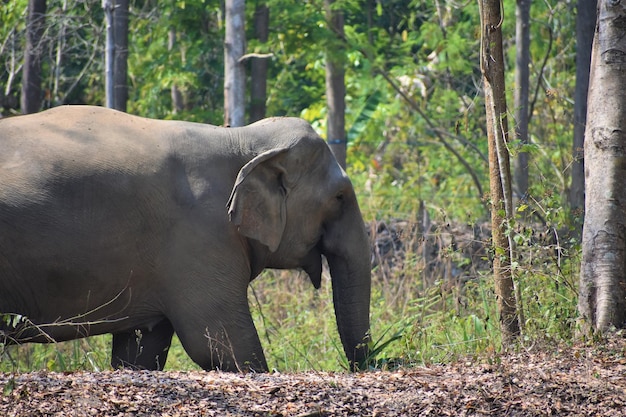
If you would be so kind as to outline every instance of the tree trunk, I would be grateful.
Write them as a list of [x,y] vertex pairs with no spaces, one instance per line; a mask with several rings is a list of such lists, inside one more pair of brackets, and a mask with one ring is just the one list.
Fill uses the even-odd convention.
[[[54,68],[54,81],[51,96],[52,107],[56,106],[62,103],[62,100],[60,96],[60,88],[62,71],[63,61],[63,55],[65,47],[67,29],[65,20],[61,20],[60,23],[59,35],[57,39],[56,54]],[[63,0],[61,7],[61,14],[66,15],[68,8],[68,0]]]
[[[172,113],[175,114],[182,112],[185,108],[185,100],[183,94],[175,83],[174,83],[170,89],[170,94],[172,98]],[[173,52],[176,45],[176,30],[172,26],[167,32],[167,49],[169,52]],[[184,53],[183,55],[183,64],[184,62]]]
[[492,228],[492,239],[494,247],[493,269],[503,346],[508,346],[520,334],[520,329],[511,266],[513,243],[507,231],[513,215],[510,164],[506,143],[508,139],[508,130],[504,75],[504,63],[501,26],[502,20],[499,0],[479,0],[481,11],[481,69],[483,76],[488,136]]
[[105,60],[105,106],[109,108],[113,108],[115,104],[114,99],[114,69],[115,53],[114,30],[114,0],[102,0],[102,5],[105,14],[106,28]]
[[569,198],[570,208],[575,212],[584,209],[584,166],[583,153],[585,129],[587,110],[587,97],[588,93],[592,43],[597,17],[597,0],[578,0],[577,5],[576,38],[576,84],[574,98],[574,119],[573,160],[571,171],[571,182]]
[[[528,111],[529,95],[529,73],[530,51],[530,16],[531,0],[517,0],[516,5],[516,54],[515,77],[514,102],[516,125],[516,138],[524,145],[529,143],[528,132],[529,115]],[[529,184],[528,153],[523,151],[518,154],[515,169],[515,184],[516,198],[523,199],[527,196]]]
[[245,51],[245,0],[226,0],[225,5],[225,64],[224,97],[225,105],[224,122],[226,126],[235,127],[243,126],[245,122],[245,68],[243,62],[239,62]]
[[613,326],[623,328],[626,324],[626,162],[626,44],[626,5],[610,0],[599,0],[597,24],[592,48],[587,120],[584,143],[585,169],[585,215],[582,243],[582,259],[578,308],[583,321],[583,330],[605,331]]
[[325,0],[326,13],[326,17],[329,28],[334,35],[334,39],[329,42],[328,49],[326,55],[326,78],[327,120],[327,140],[334,155],[338,162],[344,169],[346,166],[346,152],[347,146],[345,126],[345,49],[343,45],[344,29],[344,17],[342,12],[333,6],[335,0]]
[[[176,84],[171,85],[172,114],[176,114],[182,112],[184,109],[184,101],[183,96],[180,90]],[[168,51],[171,52],[173,51],[176,44],[176,31],[172,26],[168,32]]]
[[115,6],[113,16],[114,48],[115,48],[114,57],[114,70],[113,72],[114,96],[113,108],[126,112],[128,97],[128,84],[127,79],[128,67],[127,63],[128,59],[128,46],[129,0],[115,0]]
[[[255,57],[251,59],[251,63],[250,120],[251,123],[262,119],[266,116],[267,82],[268,59],[261,57]],[[265,4],[258,4],[256,7],[254,20],[255,34],[260,43],[266,43],[268,39],[269,27],[269,7]]]
[[34,113],[41,110],[43,97],[42,92],[41,62],[42,48],[41,46],[44,29],[46,9],[46,0],[29,0],[28,7],[25,60],[23,70],[21,102],[21,109],[23,114]]

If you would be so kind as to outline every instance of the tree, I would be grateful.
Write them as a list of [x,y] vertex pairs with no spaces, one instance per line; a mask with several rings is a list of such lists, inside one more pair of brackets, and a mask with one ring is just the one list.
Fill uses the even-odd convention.
[[[173,83],[171,87],[172,113],[175,114],[182,112],[184,109],[184,99],[181,91],[176,83]],[[168,53],[172,53],[176,44],[176,31],[174,27],[170,27],[168,31]]]
[[585,213],[582,242],[582,258],[579,295],[579,312],[582,317],[584,330],[605,331],[612,326],[623,328],[626,324],[626,166],[626,74],[624,67],[626,52],[626,27],[622,24],[626,19],[626,8],[623,4],[609,0],[600,0],[591,57],[591,68],[588,97],[588,109],[584,141],[585,173]]
[[29,0],[28,5],[27,30],[26,33],[26,50],[24,62],[22,81],[21,109],[24,114],[37,112],[41,110],[43,97],[42,90],[41,62],[43,49],[42,44],[42,40],[45,27],[46,0]]
[[110,108],[114,108],[114,98],[115,94],[114,85],[114,68],[115,54],[114,31],[114,0],[103,0],[102,5],[105,14],[106,26],[105,64],[105,105]]
[[[267,85],[268,57],[260,56],[251,57],[251,78],[250,101],[250,123],[259,120],[265,117],[266,113]],[[269,7],[264,3],[258,3],[255,10],[254,19],[254,26],[256,38],[261,44],[265,44],[268,40],[269,28]]]
[[504,57],[502,43],[502,21],[500,0],[478,0],[481,11],[481,50],[480,65],[483,76],[488,141],[491,208],[492,242],[494,247],[493,270],[503,345],[508,345],[519,335],[520,329],[511,266],[513,243],[510,237],[509,229],[513,215],[510,164],[507,146],[508,130],[504,75]]
[[327,23],[331,32],[331,36],[326,54],[326,90],[327,112],[327,140],[335,157],[342,167],[346,168],[346,150],[347,146],[345,124],[345,51],[343,46],[344,32],[344,17],[342,11],[337,8],[334,0],[325,0],[326,14]]
[[186,120],[219,125],[224,123],[224,22],[223,9],[219,2],[200,0],[184,0],[186,1],[144,2],[142,8],[133,9],[132,30],[129,34],[129,41],[132,57],[129,61],[130,98],[128,104],[130,112],[154,118],[181,118]]
[[[529,74],[530,52],[530,16],[531,0],[516,0],[516,53],[514,103],[516,124],[516,137],[522,145],[529,143],[528,137],[529,111],[528,107],[529,101]],[[528,164],[528,153],[523,150],[517,155],[517,163],[515,169],[515,186],[517,198],[524,199],[528,192],[529,181]]]
[[244,126],[245,121],[245,68],[242,61],[245,51],[245,0],[226,0],[225,5],[225,34],[224,57],[224,125],[232,127]]
[[113,108],[126,112],[128,97],[128,84],[127,80],[128,76],[128,36],[129,14],[129,0],[115,0],[115,5],[113,27],[115,52],[114,53],[114,71],[113,75],[114,93],[114,102]]
[[577,5],[576,34],[576,83],[574,97],[574,128],[573,151],[574,160],[571,169],[571,181],[569,197],[570,208],[574,211],[578,211],[584,209],[584,164],[583,153],[587,108],[587,95],[588,91],[592,44],[597,15],[597,0],[578,0]]
[[106,22],[105,73],[106,106],[112,108],[122,111],[126,111],[126,105],[128,98],[127,73],[128,41],[128,0],[102,0],[103,8],[105,12]]

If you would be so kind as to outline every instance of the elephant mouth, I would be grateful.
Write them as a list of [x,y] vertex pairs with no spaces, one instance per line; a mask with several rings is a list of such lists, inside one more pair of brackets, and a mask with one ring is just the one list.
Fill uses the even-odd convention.
[[315,246],[307,255],[304,259],[302,266],[303,270],[307,273],[315,289],[319,289],[321,285],[322,262],[320,250]]

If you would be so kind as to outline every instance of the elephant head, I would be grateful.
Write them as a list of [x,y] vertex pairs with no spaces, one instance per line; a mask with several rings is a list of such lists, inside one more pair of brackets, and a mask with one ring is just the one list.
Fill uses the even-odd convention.
[[251,126],[260,133],[273,124],[272,132],[281,132],[272,140],[272,145],[249,161],[239,172],[228,203],[229,218],[241,234],[250,240],[254,258],[264,267],[283,269],[300,268],[307,272],[315,288],[321,286],[322,254],[326,257],[331,273],[334,306],[339,334],[352,370],[364,366],[368,355],[371,272],[369,243],[353,186],[325,143],[308,124],[298,119],[270,119]]

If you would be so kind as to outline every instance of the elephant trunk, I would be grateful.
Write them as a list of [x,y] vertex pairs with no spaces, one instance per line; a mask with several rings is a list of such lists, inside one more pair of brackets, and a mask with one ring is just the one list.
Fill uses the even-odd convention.
[[350,232],[340,234],[343,250],[327,251],[325,254],[330,268],[333,291],[333,299],[338,329],[339,333],[351,370],[363,369],[367,366],[370,323],[369,319],[370,305],[371,281],[370,248],[362,219],[357,209],[357,215],[351,215],[350,223],[354,222],[354,226],[346,229]]

